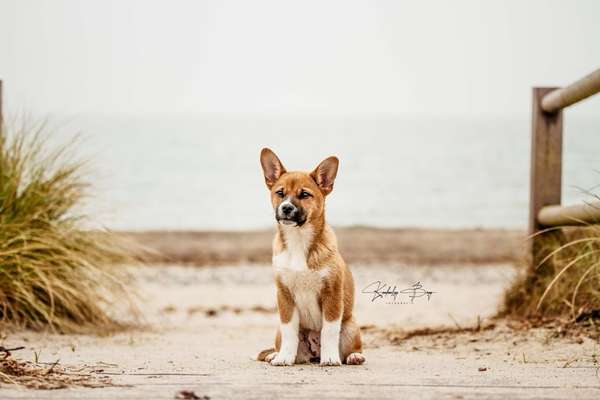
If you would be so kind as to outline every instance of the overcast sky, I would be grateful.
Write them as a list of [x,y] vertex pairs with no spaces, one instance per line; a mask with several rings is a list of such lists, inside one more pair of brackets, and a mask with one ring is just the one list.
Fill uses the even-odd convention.
[[[600,1],[476,1],[351,1],[347,0],[325,1],[162,1],[0,0],[0,79],[4,80],[9,111],[68,114],[101,113],[190,113],[215,112],[286,113],[384,113],[456,115],[492,114],[525,115],[529,112],[529,88],[534,85],[562,85],[600,67]],[[576,114],[598,114],[600,100],[577,106]]]

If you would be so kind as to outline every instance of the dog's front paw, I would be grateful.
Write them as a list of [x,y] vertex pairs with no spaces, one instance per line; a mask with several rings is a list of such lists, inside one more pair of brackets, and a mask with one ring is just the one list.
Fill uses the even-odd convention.
[[321,357],[320,362],[320,366],[340,366],[341,364],[339,354],[335,354],[329,355],[322,354]]
[[289,366],[294,365],[295,357],[293,354],[289,355],[284,354],[281,352],[277,353],[273,353],[276,355],[270,360],[270,364],[274,366]]

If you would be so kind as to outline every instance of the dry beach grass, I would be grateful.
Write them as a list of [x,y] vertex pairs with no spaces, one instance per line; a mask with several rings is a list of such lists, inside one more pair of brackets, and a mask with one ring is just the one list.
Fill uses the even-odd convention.
[[96,368],[86,366],[77,368],[72,368],[60,365],[58,360],[53,363],[46,363],[42,364],[37,362],[25,361],[14,358],[8,350],[0,346],[0,355],[4,352],[4,357],[0,359],[0,386],[5,385],[14,385],[21,388],[51,390],[77,387],[96,388],[112,386],[112,380],[107,376],[99,375],[98,372],[101,371]]
[[521,274],[511,288],[507,290],[505,301],[505,314],[527,318],[544,320],[560,318],[577,322],[600,318],[600,227],[592,225],[587,227],[567,228],[545,232],[541,240],[539,261],[530,268],[523,268]]
[[98,332],[116,329],[119,325],[109,314],[109,307],[116,301],[129,305],[127,289],[123,285],[125,277],[123,270],[114,266],[117,261],[130,260],[129,251],[117,237],[105,231],[87,231],[82,228],[83,215],[77,209],[88,194],[88,186],[83,176],[83,164],[72,159],[69,145],[52,149],[44,132],[44,124],[23,124],[10,132],[3,130],[0,134],[0,319],[1,323],[39,329],[48,327],[63,332],[89,331]]

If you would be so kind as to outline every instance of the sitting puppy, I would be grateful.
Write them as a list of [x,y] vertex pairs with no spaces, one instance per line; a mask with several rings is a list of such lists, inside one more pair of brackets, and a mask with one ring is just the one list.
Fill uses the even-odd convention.
[[353,318],[354,288],[353,277],[338,251],[335,234],[325,220],[325,198],[332,190],[339,163],[338,159],[332,156],[324,160],[311,172],[288,172],[271,149],[264,148],[261,153],[260,159],[266,184],[269,189],[277,223],[277,230],[273,244],[273,261],[280,325],[275,338],[275,348],[262,351],[257,358],[276,366],[290,365],[318,360],[322,366],[337,366],[343,362],[347,364],[361,364],[365,362],[362,350],[360,330]]

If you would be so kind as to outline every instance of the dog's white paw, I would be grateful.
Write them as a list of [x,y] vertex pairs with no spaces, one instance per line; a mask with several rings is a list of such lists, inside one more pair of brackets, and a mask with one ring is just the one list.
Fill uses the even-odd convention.
[[346,364],[351,365],[359,365],[363,364],[366,360],[366,359],[363,354],[354,352],[356,353],[351,353],[346,359]]
[[320,366],[340,366],[341,364],[339,354],[333,355],[334,354],[330,355],[322,354],[321,353]]
[[277,356],[278,352],[272,352],[265,357],[265,361],[269,363]]
[[294,365],[295,359],[295,355],[291,354],[292,355],[287,355],[280,352],[279,353],[275,353],[275,356],[270,360],[270,364],[274,366],[289,366]]

